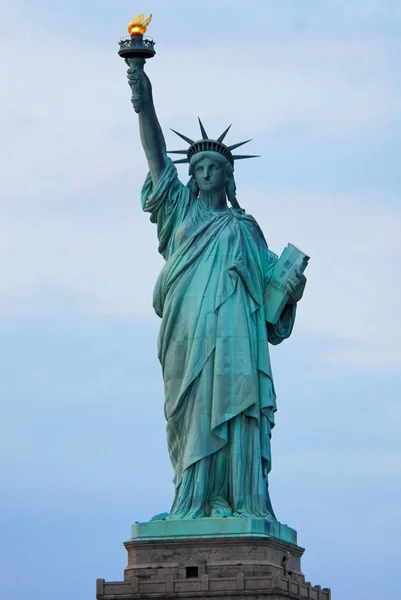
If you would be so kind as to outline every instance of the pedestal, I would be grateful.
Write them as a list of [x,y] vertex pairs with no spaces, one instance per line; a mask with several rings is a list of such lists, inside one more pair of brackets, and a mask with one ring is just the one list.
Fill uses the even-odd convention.
[[[122,582],[107,582],[103,579],[97,579],[97,600],[142,600],[154,598],[180,598],[184,600],[191,598],[225,598],[229,600],[252,600],[263,596],[275,600],[291,599],[330,600],[330,591],[306,582],[301,570],[301,557],[304,550],[294,543],[269,535],[266,530],[272,531],[272,524],[262,519],[203,519],[188,521],[157,521],[133,525],[133,538],[125,544],[128,554],[128,564]],[[296,539],[296,531],[277,523],[275,531]]]

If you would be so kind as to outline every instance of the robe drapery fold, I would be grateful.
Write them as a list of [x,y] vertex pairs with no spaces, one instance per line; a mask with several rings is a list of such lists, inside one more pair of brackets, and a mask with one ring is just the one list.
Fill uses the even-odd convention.
[[149,174],[142,189],[142,208],[151,214],[151,221],[157,224],[159,251],[166,261],[154,288],[154,308],[161,321],[158,343],[158,354],[163,370],[168,447],[175,475],[176,495],[170,518],[180,518],[209,515],[212,508],[229,505],[234,514],[249,514],[274,519],[268,493],[267,476],[271,468],[270,440],[276,403],[270,363],[268,343],[278,344],[291,334],[295,316],[295,306],[287,304],[278,323],[274,326],[266,322],[264,292],[277,256],[269,250],[262,233],[254,218],[240,210],[208,211],[178,179],[176,168],[170,160],[155,188]]

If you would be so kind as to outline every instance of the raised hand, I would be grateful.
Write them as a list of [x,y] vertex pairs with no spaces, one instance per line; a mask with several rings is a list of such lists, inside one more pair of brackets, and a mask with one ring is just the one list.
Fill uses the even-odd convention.
[[144,106],[152,105],[153,101],[152,96],[152,87],[149,78],[143,70],[143,59],[135,59],[126,59],[126,62],[129,66],[127,73],[128,81],[132,91],[132,96],[131,100],[134,107],[135,112],[139,113]]

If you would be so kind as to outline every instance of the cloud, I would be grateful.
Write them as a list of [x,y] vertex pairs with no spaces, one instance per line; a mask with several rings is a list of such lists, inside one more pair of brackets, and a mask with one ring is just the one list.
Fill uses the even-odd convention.
[[302,468],[302,466],[308,464],[308,468],[312,472],[322,469],[323,464],[326,472],[340,471],[343,479],[354,479],[357,477],[365,481],[372,472],[376,473],[376,477],[385,480],[389,477],[398,479],[401,474],[401,457],[399,452],[367,451],[351,451],[349,447],[345,452],[338,449],[333,453],[318,454],[314,451],[302,452],[281,457],[280,461],[282,469],[294,471]]
[[394,298],[401,294],[401,284],[394,276],[401,259],[401,240],[399,234],[401,223],[401,213],[384,194],[362,190],[353,193],[333,194],[321,194],[300,192],[296,190],[272,189],[268,187],[263,197],[258,188],[249,189],[245,194],[251,198],[255,207],[253,211],[273,249],[278,252],[288,241],[292,241],[312,257],[307,271],[308,286],[299,309],[297,329],[305,334],[336,339],[348,343],[339,350],[329,352],[326,359],[355,367],[363,365],[392,370],[401,364],[401,347],[399,337],[401,326],[401,315],[394,307]]
[[[400,252],[398,225],[400,216],[391,189],[365,190],[362,175],[351,184],[342,182],[338,154],[352,145],[356,155],[365,153],[364,144],[398,118],[400,95],[397,80],[392,77],[396,45],[381,41],[307,40],[267,41],[261,37],[254,39],[252,56],[237,52],[237,39],[217,45],[215,40],[200,37],[193,46],[174,45],[171,38],[148,65],[157,106],[170,147],[178,145],[166,125],[196,136],[196,115],[200,113],[212,135],[233,121],[232,141],[255,135],[258,147],[265,146],[276,160],[271,169],[288,160],[288,173],[282,182],[274,172],[265,177],[265,158],[247,169],[238,167],[238,186],[244,206],[257,217],[272,248],[278,252],[290,240],[311,254],[308,289],[299,312],[298,330],[313,335],[349,341],[348,351],[329,352],[326,359],[347,364],[395,368],[401,359],[397,333],[401,319],[392,306],[401,289],[394,275]],[[61,32],[45,32],[32,13],[22,46],[19,39],[2,41],[10,57],[3,67],[6,94],[2,95],[0,124],[4,141],[1,158],[3,166],[2,254],[8,257],[1,283],[3,314],[61,312],[70,304],[74,311],[132,314],[145,319],[154,319],[151,305],[152,287],[163,262],[156,252],[156,231],[139,209],[139,193],[147,167],[140,146],[123,63],[99,35],[90,41],[67,27]],[[333,175],[338,169],[336,190],[325,189],[321,177],[319,186],[313,184],[313,173],[295,189],[286,181],[303,157],[287,153],[294,146],[318,160],[324,152],[327,181],[332,185]],[[26,64],[25,46],[30,46],[30,66],[19,76],[20,66]],[[331,147],[337,148],[336,162],[330,165]]]
[[[285,132],[291,129],[329,140],[340,136],[345,140],[359,131],[375,130],[398,113],[400,106],[399,93],[391,73],[396,63],[397,49],[391,44],[374,42],[301,40],[283,43],[257,38],[252,42],[252,57],[237,50],[237,40],[220,42],[200,37],[195,44],[182,47],[169,41],[147,65],[153,81],[157,106],[163,125],[190,131],[196,129],[195,116],[200,113],[210,124],[211,131],[219,129],[228,122],[235,122],[237,136],[262,136],[275,131]],[[23,45],[20,39],[3,39],[0,46],[9,59],[2,65],[4,90],[0,105],[2,117],[0,123],[4,143],[1,158],[4,168],[3,195],[13,199],[56,196],[67,190],[78,194],[95,184],[129,172],[135,177],[143,168],[144,163],[138,141],[134,114],[129,101],[130,92],[125,79],[125,67],[112,47],[96,35],[90,41],[66,28],[56,32],[47,31],[31,16],[30,27],[25,29]],[[26,62],[26,47],[30,48],[29,68],[20,69]]]
[[[157,56],[148,64],[159,114],[170,148],[178,143],[168,127],[196,136],[198,113],[212,135],[231,123],[230,142],[253,137],[252,152],[264,154],[261,159],[240,164],[236,170],[240,203],[256,217],[276,253],[290,240],[311,255],[307,291],[299,309],[296,329],[289,343],[271,350],[280,409],[273,438],[272,498],[280,518],[299,529],[299,541],[307,546],[304,570],[317,583],[328,584],[343,599],[371,596],[390,599],[399,554],[395,526],[399,520],[399,411],[400,324],[399,309],[399,177],[398,172],[400,95],[398,9],[392,1],[309,3],[250,0],[246,3],[206,0],[197,6],[175,0],[155,3],[151,34],[157,41]],[[123,65],[116,53],[116,43],[133,11],[131,3],[89,0],[52,4],[45,0],[29,4],[18,0],[3,5],[0,48],[3,52],[0,128],[2,135],[1,255],[5,257],[0,284],[4,375],[2,413],[6,445],[2,507],[8,551],[4,596],[16,600],[26,592],[13,583],[20,575],[21,549],[28,557],[32,538],[41,550],[24,563],[32,586],[41,589],[43,598],[66,598],[72,595],[64,564],[76,575],[74,598],[88,597],[96,575],[119,580],[125,556],[117,552],[133,520],[144,519],[171,506],[173,487],[166,446],[161,373],[156,357],[157,318],[152,311],[152,289],[162,263],[156,249],[156,230],[139,208],[140,187],[146,171]],[[381,562],[370,551],[372,538],[391,551]],[[381,574],[363,581],[354,575],[367,569]],[[344,544],[344,531],[356,534]]]
[[[399,368],[401,358],[398,332],[401,328],[401,315],[394,308],[394,298],[401,293],[401,287],[394,275],[400,260],[399,211],[382,202],[383,198],[372,194],[319,194],[267,187],[262,195],[261,186],[241,185],[242,203],[258,220],[272,249],[278,253],[290,240],[312,256],[307,272],[308,285],[298,313],[297,334],[343,341],[343,347],[327,348],[326,360],[352,366],[368,366],[386,370]],[[3,240],[3,252],[11,257],[2,284],[2,311],[7,314],[42,314],[57,311],[77,311],[132,315],[156,322],[152,307],[152,289],[163,263],[157,252],[156,229],[133,200],[123,222],[118,215],[97,221],[93,227],[86,221],[59,219],[57,213],[45,219],[42,214],[25,218],[9,217],[7,230]],[[18,238],[6,233],[17,232]]]

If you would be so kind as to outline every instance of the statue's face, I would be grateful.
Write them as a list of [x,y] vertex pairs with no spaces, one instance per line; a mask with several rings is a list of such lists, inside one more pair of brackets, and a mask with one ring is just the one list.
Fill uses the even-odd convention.
[[200,190],[204,192],[219,192],[225,189],[227,177],[224,165],[207,157],[200,160],[195,166],[193,171],[195,179]]

